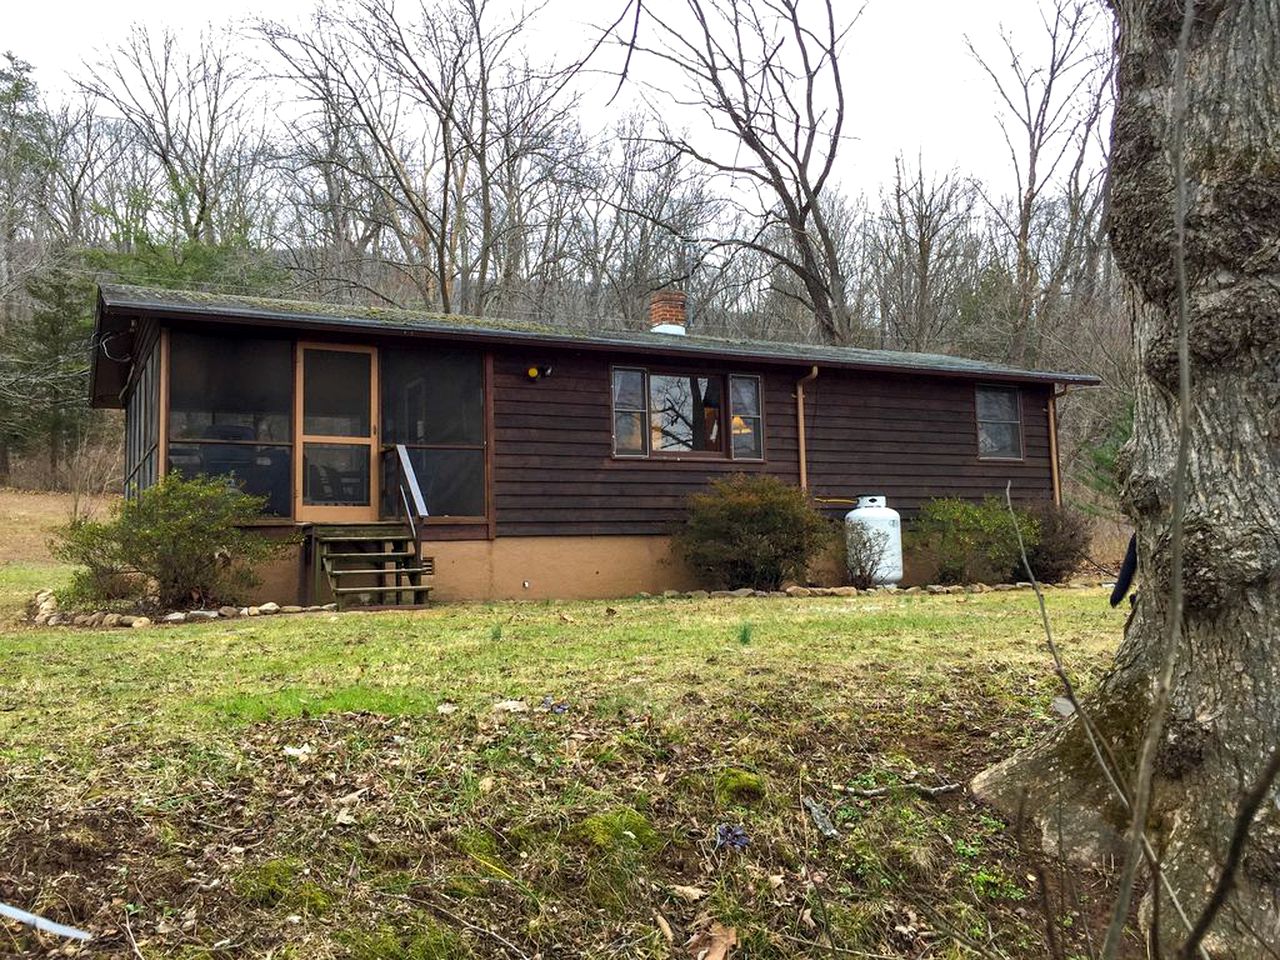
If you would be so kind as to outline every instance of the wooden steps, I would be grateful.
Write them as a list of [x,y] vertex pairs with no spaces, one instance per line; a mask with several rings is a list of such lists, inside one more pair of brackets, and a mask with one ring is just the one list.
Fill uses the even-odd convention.
[[434,573],[433,558],[420,556],[420,547],[407,523],[391,522],[359,525],[315,525],[311,531],[312,548],[318,583],[322,575],[340,610],[361,607],[417,607],[427,604],[432,587],[429,581]]

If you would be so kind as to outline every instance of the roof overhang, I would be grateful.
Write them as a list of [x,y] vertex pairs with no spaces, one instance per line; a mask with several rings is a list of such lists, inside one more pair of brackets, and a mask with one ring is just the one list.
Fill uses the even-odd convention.
[[121,286],[103,286],[99,294],[90,399],[97,406],[120,406],[120,392],[128,382],[129,368],[116,358],[130,356],[113,345],[135,331],[142,320],[172,323],[298,330],[312,333],[383,338],[418,339],[591,352],[625,353],[675,359],[714,358],[807,369],[813,366],[974,380],[1091,386],[1102,382],[1094,375],[1020,369],[942,355],[753,341],[737,341],[693,336],[677,337],[647,332],[582,332],[549,327],[523,328],[519,325],[454,316],[444,317],[400,311],[369,311],[379,316],[346,315],[341,308],[296,302],[198,295]]

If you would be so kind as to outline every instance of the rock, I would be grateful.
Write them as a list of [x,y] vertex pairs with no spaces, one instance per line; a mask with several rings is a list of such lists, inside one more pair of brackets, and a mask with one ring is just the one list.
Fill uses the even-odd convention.
[[305,612],[311,613],[314,612],[321,612],[324,608],[320,605],[310,605],[305,608]]
[[662,591],[662,597],[666,599],[678,599],[683,597],[683,593],[680,591],[672,589]]
[[974,593],[981,593],[990,592],[991,588],[987,584],[980,582],[970,585],[970,591]]
[[709,596],[709,592],[705,590],[700,589],[689,592],[688,597],[691,599],[698,600],[707,599]]
[[259,607],[255,606],[252,606],[245,608],[245,616],[254,617],[259,616],[261,612]]
[[303,612],[304,608],[298,605],[287,605],[280,607],[280,612],[286,614],[295,614]]
[[132,615],[121,615],[117,625],[122,628],[131,628],[136,618]]
[[61,614],[54,612],[48,618],[46,622],[47,626],[56,626],[69,621],[69,618],[65,617]]
[[945,593],[946,587],[940,584],[930,584],[925,587],[925,589],[929,594],[938,595]]
[[965,587],[961,585],[952,585],[944,588],[943,592],[948,595],[964,594],[966,591]]
[[202,610],[192,610],[187,613],[187,620],[192,621],[202,620],[205,621],[217,619],[219,616],[218,610]]
[[815,586],[809,588],[812,596],[819,597],[828,597],[833,595],[833,588],[827,587]]
[[137,629],[148,628],[153,625],[153,621],[150,618],[143,616],[133,618],[132,628]]
[[121,622],[121,615],[117,613],[108,613],[101,619],[100,626],[107,628],[116,628],[120,626]]
[[733,592],[726,590],[712,590],[709,595],[712,598],[725,598],[733,596]]
[[764,598],[769,596],[769,592],[762,590],[753,590],[750,595],[754,597]]
[[811,596],[811,592],[809,588],[803,586],[793,585],[785,588],[784,592],[787,596],[801,598]]
[[741,598],[749,597],[753,596],[755,592],[753,589],[744,587],[727,592],[729,596]]
[[1033,585],[1029,582],[1023,581],[1018,581],[1015,586],[1019,589],[1031,589]]
[[856,587],[850,586],[841,586],[832,589],[832,594],[841,597],[851,597],[859,595],[859,591]]
[[281,609],[279,605],[273,602],[268,602],[258,606],[259,612],[263,615],[270,615],[279,613]]
[[1007,584],[997,584],[992,587],[992,591],[1011,591],[1017,589],[1014,585],[1005,583]]
[[218,613],[221,617],[230,619],[238,617],[241,615],[240,608],[230,605],[225,605],[218,608]]
[[89,615],[86,625],[90,627],[98,627],[102,622],[106,615],[102,612],[96,612]]
[[55,596],[51,589],[46,588],[39,591],[35,594],[35,602],[38,606],[48,599]]
[[912,586],[905,589],[904,593],[910,595],[916,595],[921,594],[922,590],[920,586]]
[[337,603],[327,603],[322,605],[321,609],[325,611],[337,611]]
[[173,612],[162,617],[162,622],[169,624],[179,624],[187,622],[187,617],[186,613],[180,612]]
[[79,614],[74,617],[72,623],[76,626],[86,626],[90,618],[89,614]]

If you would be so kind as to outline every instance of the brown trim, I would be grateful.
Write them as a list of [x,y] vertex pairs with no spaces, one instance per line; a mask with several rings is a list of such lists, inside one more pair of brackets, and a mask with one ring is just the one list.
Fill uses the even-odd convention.
[[[1026,453],[1023,392],[1021,386],[1005,383],[979,382],[974,384],[973,403],[975,434],[975,443],[977,451],[977,460],[981,462],[997,462],[1016,463],[1025,461]],[[1004,424],[1015,423],[1018,429],[1019,456],[982,456],[981,451],[981,426],[983,422]],[[993,420],[983,421],[978,418],[977,399],[978,391],[984,389],[991,389],[1015,392],[1018,408],[1016,421],[997,421]]]
[[483,371],[484,433],[484,463],[485,505],[487,537],[490,541],[497,538],[497,520],[494,499],[494,478],[495,456],[494,452],[495,436],[494,413],[494,359],[491,351],[485,351],[483,359]]
[[[294,466],[293,517],[301,523],[328,522],[348,522],[359,523],[376,522],[380,516],[381,490],[381,464],[379,434],[380,401],[379,352],[377,346],[297,340],[294,345],[294,399],[293,408]],[[370,431],[367,437],[311,435],[305,433],[304,399],[305,389],[305,367],[304,356],[307,349],[335,352],[365,353],[370,358]],[[367,506],[329,506],[304,503],[304,474],[305,448],[308,443],[349,446],[366,445],[369,451],[369,479],[370,501]]]
[[799,476],[799,486],[801,490],[808,490],[808,475],[806,431],[805,394],[804,387],[805,383],[815,381],[820,373],[818,365],[813,365],[811,371],[805,376],[797,379],[795,392],[796,402],[797,433]]
[[157,480],[166,475],[168,469],[170,414],[170,374],[171,370],[170,349],[170,333],[167,327],[161,327],[159,339],[159,387],[157,400],[159,408],[157,464],[156,473]]
[[1051,480],[1054,504],[1060,508],[1062,504],[1062,496],[1057,429],[1056,400],[1058,395],[1057,391],[1050,391],[1047,403],[1048,431]]

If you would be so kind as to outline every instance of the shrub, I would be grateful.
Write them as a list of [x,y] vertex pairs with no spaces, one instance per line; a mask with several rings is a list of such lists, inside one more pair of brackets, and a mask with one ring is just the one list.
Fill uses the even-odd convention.
[[868,589],[876,583],[876,576],[885,557],[889,542],[888,532],[881,530],[874,530],[861,524],[846,524],[845,532],[846,552],[846,563],[850,584],[859,589]]
[[259,520],[264,499],[247,495],[218,478],[200,477],[189,479],[171,473],[130,500],[119,503],[108,521],[78,520],[58,532],[53,549],[58,558],[81,566],[73,588],[88,601],[108,601],[131,597],[139,600],[150,588],[162,607],[235,601],[241,592],[257,582],[251,567],[269,558],[281,545],[242,528]]
[[[926,503],[919,512],[913,531],[914,546],[936,564],[938,582],[945,583],[991,582],[1005,579],[1021,559],[1016,531],[1006,505],[999,499],[989,497],[978,503],[952,498],[935,499]],[[1026,511],[1016,510],[1015,517],[1029,551],[1039,542],[1038,524]]]
[[832,526],[813,508],[803,492],[775,478],[759,475],[739,475],[713,482],[709,490],[689,496],[688,516],[675,538],[676,550],[686,563],[712,586],[733,589],[747,587],[763,590],[777,589],[786,579],[803,579],[808,564],[831,542]]
[[[1086,517],[1076,510],[1046,502],[1029,508],[1027,512],[1036,522],[1038,529],[1038,543],[1028,547],[1028,558],[1035,577],[1042,582],[1058,583],[1067,579],[1077,568],[1087,555],[1090,544],[1090,536]],[[1018,581],[1026,577],[1020,559],[1015,565]]]

